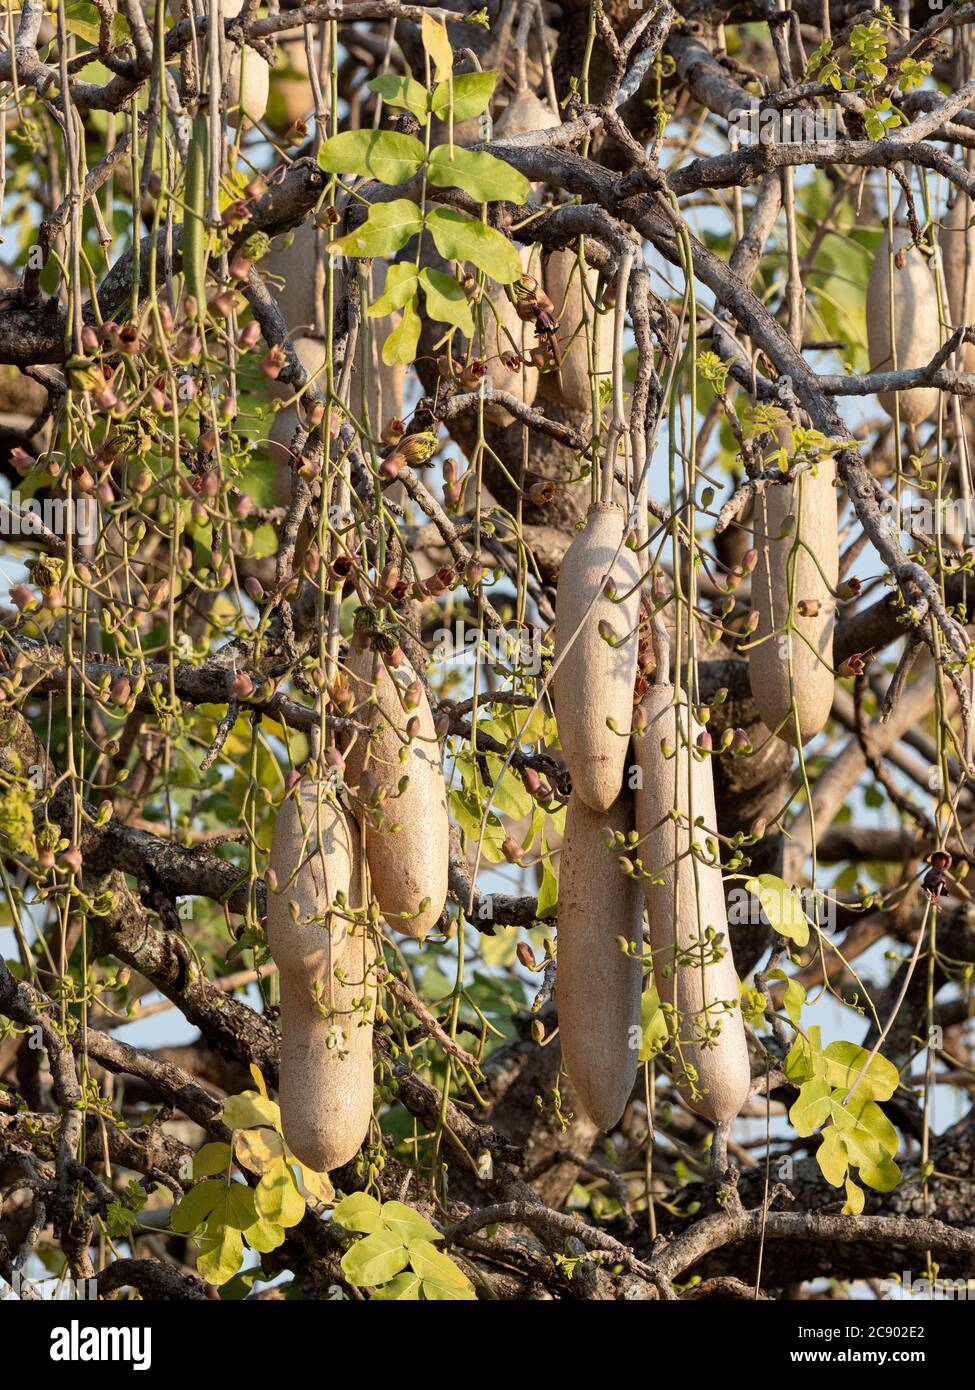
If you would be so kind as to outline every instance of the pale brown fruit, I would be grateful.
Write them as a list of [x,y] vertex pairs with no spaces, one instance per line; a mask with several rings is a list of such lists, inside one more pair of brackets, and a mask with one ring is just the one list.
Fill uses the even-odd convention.
[[[242,113],[248,121],[255,123],[262,121],[267,105],[269,92],[269,66],[254,49],[245,46],[240,49],[228,42],[225,46],[225,83],[227,87],[227,117],[229,125],[236,126]],[[244,0],[223,0],[222,13],[225,20],[235,18],[243,8]],[[179,0],[169,0],[169,9],[174,21],[178,22],[182,16]],[[205,43],[202,47],[201,62],[207,63]]]
[[[282,1038],[279,1096],[284,1137],[299,1160],[316,1171],[329,1171],[351,1160],[367,1135],[373,1107],[372,1035],[375,992],[375,944],[363,924],[346,921],[348,907],[359,906],[361,875],[358,832],[324,785],[305,780],[277,811],[269,860],[277,879],[277,892],[268,892],[267,923],[269,946],[280,973]],[[298,923],[291,916],[290,902],[298,902]],[[346,909],[337,905],[344,895]]]
[[[612,845],[612,831],[630,832],[634,825],[631,793],[624,791],[607,813],[592,812],[575,792],[568,803],[559,875],[556,994],[562,1059],[585,1111],[601,1130],[609,1130],[621,1118],[635,1080],[638,1062],[643,974],[641,965],[643,904],[639,883],[620,869],[620,850]],[[622,936],[637,953],[637,960],[621,952],[617,938]]]
[[[382,658],[369,649],[350,651],[346,666],[357,707],[352,717],[373,729],[371,736],[356,735],[346,751],[346,781],[351,788],[358,788],[364,771],[368,771],[385,794],[382,809],[383,822],[379,830],[369,824],[367,811],[360,822],[374,893],[382,913],[391,928],[421,940],[437,923],[445,905],[447,889],[449,824],[440,750],[430,706],[424,691],[413,708],[406,708],[403,692],[418,681],[410,662],[404,659],[394,677]],[[407,744],[405,728],[412,718],[419,721],[418,735]],[[370,704],[375,680],[376,704]],[[407,783],[401,794],[397,791],[403,778]]]
[[[291,442],[299,420],[299,406],[290,405],[276,412],[271,421],[267,436],[271,456],[277,465],[275,481],[278,505],[287,506],[291,496]],[[325,383],[323,372],[326,356],[325,344],[319,339],[309,337],[295,338],[291,345],[306,371],[320,389],[324,389]],[[281,400],[295,396],[295,386],[272,381],[268,384],[270,392]],[[306,411],[314,396],[307,389],[301,396],[302,410]]]
[[[760,619],[752,640],[768,638],[748,650],[749,676],[753,695],[764,724],[790,744],[804,743],[821,731],[830,715],[834,691],[833,642],[836,614],[833,590],[838,582],[839,551],[834,461],[822,459],[815,474],[804,470],[792,483],[774,484],[758,495],[754,504],[754,543],[759,555],[752,581],[752,605]],[[793,632],[783,632],[790,613],[790,556],[798,538],[802,543],[794,558],[793,607]],[[795,606],[807,599],[819,604],[815,616],[804,617]],[[790,516],[796,519],[786,535],[781,536]]]
[[[290,332],[297,340],[314,330],[316,270],[320,241],[323,264],[327,266],[328,258],[324,250],[330,234],[317,228],[309,218],[296,229],[292,243],[284,249],[272,249],[265,262],[266,271],[276,279],[269,286]],[[386,366],[381,357],[382,344],[401,319],[399,313],[367,321],[371,346],[369,381],[369,418],[374,433],[378,435],[387,419],[403,415],[406,368],[401,364]],[[387,270],[386,261],[377,259],[372,263],[368,300],[373,303],[384,294]],[[365,414],[362,390],[366,378],[360,353],[352,396],[353,408],[361,420]],[[360,342],[365,340],[365,330],[360,329]]]
[[[634,793],[639,857],[648,876],[643,878],[656,986],[661,1003],[675,1008],[680,1025],[670,1041],[676,1078],[695,1070],[697,1096],[687,1080],[678,1086],[687,1104],[696,1112],[720,1124],[736,1116],[750,1094],[750,1066],[739,1000],[739,987],[731,949],[721,868],[705,841],[717,828],[711,758],[697,758],[693,749],[701,729],[683,697],[675,707],[673,685],[652,685],[642,704],[648,720],[647,733],[633,744],[640,776]],[[715,933],[714,945],[704,945],[709,928]],[[705,1030],[713,1034],[711,1046],[704,1046]],[[674,807],[680,813],[680,824],[671,818]]]
[[[885,231],[875,256],[867,289],[866,310],[870,371],[881,372],[926,366],[941,345],[937,291],[932,270],[914,244],[898,209],[894,222],[894,258],[889,254],[890,242]],[[917,425],[932,415],[938,407],[939,391],[932,386],[901,392],[882,392],[877,394],[881,407],[893,419],[897,403],[901,422]],[[893,305],[894,331],[891,335],[891,301]]]
[[596,388],[604,381],[611,380],[614,338],[614,311],[597,312],[594,303],[598,285],[598,271],[586,268],[587,292],[584,297],[576,250],[567,248],[551,253],[545,266],[545,286],[559,324],[557,337],[561,356],[560,371],[543,374],[539,390],[545,398],[577,410],[592,412],[592,396],[590,370],[590,353],[594,355]]
[[283,135],[299,121],[308,119],[314,112],[314,96],[308,74],[308,63],[303,39],[278,35],[278,57],[275,65],[269,119],[273,112],[275,130]]
[[[593,811],[606,812],[620,792],[633,714],[633,695],[638,652],[639,585],[640,571],[636,554],[625,546],[617,552],[625,532],[624,510],[613,503],[591,505],[585,525],[571,543],[562,560],[556,598],[555,659],[566,653],[553,678],[559,738],[575,791]],[[611,630],[619,646],[612,645],[599,632]],[[606,595],[608,582],[615,588],[615,599]],[[607,725],[613,719],[617,733]]]
[[494,123],[494,137],[500,140],[510,137],[553,129],[561,124],[561,118],[553,112],[549,104],[541,99],[531,89],[513,95]]
[[[484,312],[485,353],[490,381],[495,389],[509,393],[529,406],[533,404],[539,389],[539,371],[529,360],[530,351],[539,344],[533,325],[521,319],[502,287],[491,290],[490,299],[497,316],[485,305]],[[518,249],[524,273],[538,278],[540,273],[539,255],[537,247],[523,246]],[[500,425],[508,425],[514,417],[500,404],[486,404],[485,415]],[[510,372],[500,359],[502,353],[518,352],[524,363],[516,372]]]
[[[957,189],[954,204],[943,217],[940,242],[951,329],[975,325],[975,229],[968,226],[975,213],[975,207],[963,191]],[[965,344],[963,350],[963,370],[970,372],[975,371],[975,344]]]

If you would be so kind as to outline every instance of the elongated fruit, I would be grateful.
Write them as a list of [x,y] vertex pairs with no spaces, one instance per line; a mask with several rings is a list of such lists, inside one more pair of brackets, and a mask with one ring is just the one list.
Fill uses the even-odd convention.
[[609,379],[612,371],[614,332],[614,315],[612,311],[597,313],[594,303],[598,285],[598,272],[589,268],[585,271],[587,292],[584,296],[576,251],[568,248],[555,251],[549,256],[545,269],[545,287],[559,324],[558,340],[561,357],[560,371],[543,373],[539,391],[546,398],[577,410],[591,411],[592,401],[590,370],[590,352],[594,353],[595,379],[598,384]]
[[[394,678],[381,656],[368,649],[351,651],[346,665],[356,702],[355,719],[371,727],[371,736],[356,735],[346,754],[346,780],[371,805],[362,820],[364,845],[376,900],[389,926],[420,940],[437,924],[446,902],[449,826],[440,751],[429,702],[410,664],[404,659]],[[408,740],[406,730],[410,720],[417,720],[416,735]]]
[[[314,331],[316,318],[316,269],[318,258],[318,236],[326,240],[310,219],[298,226],[290,244],[282,249],[271,249],[266,260],[266,270],[275,279],[268,286],[298,347],[298,340]],[[405,368],[401,363],[389,366],[382,362],[381,345],[401,318],[399,312],[369,321],[370,356],[371,370],[368,375],[369,417],[373,434],[377,436],[388,419],[403,416]],[[373,262],[370,274],[369,302],[376,302],[384,294],[387,270],[386,261],[378,259]],[[360,350],[352,398],[353,408],[360,420],[365,418],[363,391],[366,379]],[[360,343],[365,341],[365,330],[359,333]],[[323,293],[325,282],[323,278],[320,282]],[[327,265],[328,257],[323,255],[323,263]]]
[[[954,203],[943,219],[940,240],[951,328],[975,325],[975,229],[969,226],[975,211],[975,206],[963,191],[957,190]],[[963,369],[969,372],[975,371],[975,344],[966,344],[963,349]]]
[[[866,314],[871,371],[891,371],[896,366],[897,370],[925,366],[939,349],[941,341],[936,283],[929,266],[913,243],[910,231],[899,208],[894,220],[893,258],[889,255],[890,242],[885,231],[874,260],[867,289]],[[902,392],[880,392],[877,397],[885,412],[893,418],[898,402],[900,420],[916,426],[937,410],[939,393],[936,388],[924,387]],[[893,308],[893,336],[891,332],[891,304]]]
[[277,877],[277,891],[268,893],[267,923],[270,948],[280,973],[282,1040],[279,1095],[285,1139],[298,1158],[315,1171],[328,1171],[348,1162],[358,1150],[368,1130],[373,1104],[372,1032],[375,991],[375,946],[364,926],[347,921],[347,908],[360,904],[359,833],[322,785],[306,781],[279,808],[272,837],[270,865]]
[[553,678],[559,737],[574,789],[591,810],[606,812],[616,799],[621,786],[633,713],[633,696],[638,650],[636,630],[639,616],[639,564],[632,550],[620,547],[626,522],[622,508],[610,502],[591,505],[584,527],[573,540],[563,558],[557,590],[555,632],[555,657],[562,660]]
[[[241,114],[253,124],[261,121],[267,108],[269,92],[269,65],[255,50],[245,45],[241,48],[227,42],[224,47],[226,89],[228,93],[226,108],[228,123],[234,126],[239,125]],[[224,20],[235,18],[243,8],[244,0],[223,0],[221,12]],[[181,19],[181,7],[177,0],[169,0],[169,9],[175,23]],[[205,89],[209,82],[209,69],[207,51],[204,44],[202,55],[206,76],[203,84]]]
[[[838,581],[839,554],[834,462],[821,459],[815,475],[806,470],[791,483],[772,485],[757,497],[754,506],[755,543],[759,558],[753,576],[752,603],[760,618],[748,656],[751,689],[764,724],[793,746],[807,741],[822,730],[830,714],[834,688],[833,655],[835,600],[832,592]],[[793,631],[784,632],[791,611]]]
[[[268,431],[268,441],[272,446],[269,452],[279,466],[276,473],[276,480],[279,505],[287,505],[290,495],[290,482],[291,442],[299,420],[298,406],[289,404],[274,415]],[[292,347],[306,371],[320,389],[324,389],[325,382],[322,371],[326,358],[326,346],[320,339],[305,337],[293,340]],[[295,394],[294,385],[281,386],[275,381],[269,385],[272,393],[280,398],[292,398]],[[301,398],[303,404],[313,400],[310,392],[306,391]]]
[[[489,377],[494,388],[509,393],[529,406],[533,404],[539,389],[539,372],[528,356],[537,344],[537,336],[531,323],[522,320],[502,287],[495,287],[488,296],[495,312],[485,306],[484,317],[485,351]],[[537,248],[523,246],[519,251],[524,274],[538,277],[540,270]],[[514,417],[500,404],[486,404],[484,413],[498,424],[508,425]],[[515,353],[523,360],[513,373],[505,364],[502,355]]]
[[[633,829],[633,804],[629,791],[624,791],[607,813],[592,812],[574,792],[569,801],[560,861],[557,945],[557,1005],[562,1058],[585,1112],[600,1129],[609,1130],[620,1119],[633,1087],[638,1062],[643,974],[641,966],[643,902],[638,881],[620,869],[620,849],[612,846],[613,831],[626,833]],[[637,960],[622,952],[617,938],[621,937],[636,951]]]
[[675,1077],[689,1108],[719,1124],[737,1116],[750,1091],[750,1070],[736,974],[730,942],[723,885],[716,845],[704,846],[716,823],[713,777],[709,758],[698,761],[691,750],[701,729],[684,700],[675,707],[673,685],[652,686],[643,703],[649,724],[646,734],[633,742],[641,777],[635,792],[636,824],[645,893],[656,986],[661,1003],[677,1011],[671,1035]]
[[[539,391],[539,373],[536,366],[529,364],[513,374],[500,361],[500,353],[512,350],[509,334],[524,360],[537,344],[537,336],[531,324],[522,321],[503,290],[495,289],[490,297],[497,313],[497,321],[488,310],[485,316],[489,376],[494,387],[512,394],[531,406]],[[499,140],[519,135],[539,132],[556,127],[561,123],[548,104],[529,89],[513,96],[494,124],[494,137]],[[539,251],[531,246],[520,247],[523,272],[542,282]],[[514,418],[501,406],[488,406],[487,415],[504,426]],[[537,182],[533,187],[537,195],[545,186]]]

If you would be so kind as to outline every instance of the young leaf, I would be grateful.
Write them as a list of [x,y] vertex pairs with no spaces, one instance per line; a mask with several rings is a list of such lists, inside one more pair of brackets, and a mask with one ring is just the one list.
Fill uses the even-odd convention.
[[187,1234],[203,1223],[222,1199],[224,1183],[214,1180],[207,1180],[192,1188],[173,1208],[170,1221],[173,1230],[181,1234]]
[[386,277],[385,292],[367,308],[367,314],[369,318],[383,317],[401,308],[411,299],[415,297],[418,277],[417,267],[411,263],[397,263],[389,266]]
[[367,88],[381,96],[388,105],[409,110],[421,123],[425,122],[428,113],[429,99],[426,89],[412,77],[383,74],[366,83]]
[[421,1279],[411,1270],[405,1270],[383,1285],[372,1295],[372,1301],[420,1301]]
[[847,1176],[845,1184],[847,1199],[841,1214],[855,1216],[859,1216],[864,1211],[865,1195],[863,1190]]
[[821,1127],[829,1116],[831,1091],[827,1083],[820,1078],[814,1078],[801,1084],[798,1096],[789,1112],[789,1120],[800,1137],[808,1137]]
[[416,306],[416,300],[412,299],[404,305],[400,324],[389,334],[383,346],[382,357],[385,365],[408,364],[415,360],[422,325]]
[[434,90],[431,102],[433,114],[442,119],[446,119],[451,85],[453,90],[453,112],[455,121],[467,120],[480,115],[487,109],[493,95],[498,75],[496,71],[463,73],[454,77],[452,83],[445,81],[438,84]]
[[666,1018],[662,1010],[658,993],[655,987],[651,985],[643,994],[641,1000],[641,1042],[638,1059],[642,1063],[650,1061],[666,1049],[669,1037],[669,1032]]
[[224,1284],[237,1273],[243,1258],[243,1239],[240,1231],[228,1226],[215,1223],[208,1225],[197,1241],[197,1268],[203,1279],[214,1286]]
[[433,65],[435,79],[439,82],[444,81],[451,76],[453,65],[453,53],[450,41],[444,24],[425,13],[421,16],[421,34],[423,46]]
[[454,209],[436,208],[428,214],[426,226],[432,235],[438,252],[447,259],[467,260],[502,284],[510,283],[519,278],[522,272],[521,260],[514,245],[500,233]]
[[407,1205],[393,1199],[382,1205],[382,1219],[386,1227],[406,1242],[416,1239],[436,1242],[443,1240],[443,1235],[424,1217]]
[[387,130],[364,129],[343,132],[327,140],[319,150],[318,161],[320,167],[330,173],[369,176],[389,185],[401,183],[415,174],[424,161],[426,154],[423,144],[415,137]]
[[458,146],[452,147],[440,144],[431,151],[429,166],[430,183],[440,187],[459,187],[482,202],[507,201],[522,203],[527,199],[530,188],[530,182],[510,165],[488,153],[470,151]]
[[264,1174],[254,1191],[256,1208],[260,1216],[272,1223],[286,1228],[299,1224],[305,1213],[305,1204],[297,1188],[289,1167],[282,1161]]
[[463,290],[454,277],[442,272],[424,268],[419,275],[424,288],[427,312],[434,320],[454,325],[468,338],[473,337],[474,325],[469,303]]
[[[848,1090],[853,1086],[870,1054],[866,1049],[849,1042],[837,1041],[829,1044],[825,1050],[827,1079],[833,1087]],[[899,1072],[892,1062],[878,1054],[872,1057],[865,1073],[857,1085],[853,1096],[878,1101],[887,1101],[893,1095],[899,1084]]]
[[263,1127],[240,1131],[235,1135],[234,1146],[235,1155],[238,1163],[252,1172],[263,1173],[283,1159],[285,1152],[285,1146],[281,1136],[276,1132]]
[[422,229],[422,216],[418,206],[408,199],[397,199],[372,206],[364,223],[354,231],[329,243],[328,251],[349,256],[370,257],[393,255]]
[[827,1182],[834,1187],[841,1187],[846,1177],[849,1166],[848,1154],[841,1133],[832,1125],[825,1130],[822,1141],[816,1153],[817,1162]]
[[473,1288],[461,1269],[445,1254],[427,1240],[411,1240],[409,1244],[409,1261],[412,1269],[425,1281],[429,1279],[446,1286],[469,1290],[469,1297],[474,1298]]
[[261,1253],[267,1253],[279,1247],[284,1242],[286,1233],[283,1226],[277,1225],[263,1216],[259,1216],[257,1220],[249,1227],[245,1228],[242,1234],[247,1244],[253,1249]]
[[230,1129],[240,1129],[269,1125],[276,1128],[280,1123],[280,1111],[278,1105],[254,1091],[241,1093],[230,1097],[224,1102],[223,1121]]
[[193,1178],[201,1178],[224,1172],[230,1163],[230,1145],[222,1142],[206,1143],[193,1157]]
[[809,940],[809,921],[805,914],[799,895],[780,878],[771,874],[763,874],[755,878],[749,879],[746,884],[746,890],[757,895],[763,912],[775,932],[792,940],[800,947],[807,945]]
[[409,1260],[409,1254],[400,1237],[386,1230],[380,1230],[355,1243],[342,1257],[341,1266],[349,1282],[356,1286],[383,1284],[405,1268]]
[[356,1192],[342,1199],[333,1210],[332,1220],[349,1231],[371,1233],[385,1229],[380,1204],[376,1198],[364,1192]]

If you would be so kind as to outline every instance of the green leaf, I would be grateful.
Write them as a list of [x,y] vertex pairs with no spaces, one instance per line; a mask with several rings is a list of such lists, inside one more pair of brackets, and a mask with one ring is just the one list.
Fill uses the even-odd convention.
[[367,308],[367,317],[372,318],[383,317],[402,308],[406,303],[416,295],[419,276],[416,265],[409,263],[395,263],[388,267],[384,293]]
[[335,174],[353,174],[372,177],[385,184],[396,185],[413,176],[420,168],[426,157],[425,146],[415,137],[388,130],[363,129],[347,131],[332,137],[323,144],[318,153],[318,165],[326,171]]
[[214,1208],[222,1199],[225,1184],[215,1180],[208,1180],[193,1187],[174,1207],[171,1216],[171,1225],[173,1230],[181,1234],[187,1234],[195,1229],[209,1217]]
[[[94,46],[99,43],[101,27],[99,9],[89,0],[76,0],[65,7],[65,23],[68,31],[77,35]],[[117,44],[125,41],[126,29],[120,16],[115,14],[111,20],[110,31],[112,40]]]
[[421,123],[425,122],[428,113],[429,97],[426,89],[412,77],[383,74],[366,83],[367,88],[381,96],[388,105],[409,110]]
[[423,1298],[428,1301],[476,1301],[476,1296],[472,1286],[468,1283],[463,1287],[456,1285],[447,1285],[433,1280],[425,1279],[422,1284]]
[[387,1228],[402,1239],[404,1243],[414,1240],[441,1241],[444,1237],[429,1221],[406,1204],[393,1200],[382,1204],[382,1220]]
[[234,1141],[235,1156],[240,1165],[252,1172],[263,1174],[284,1158],[286,1151],[284,1142],[278,1132],[265,1128],[243,1130],[236,1133]]
[[516,248],[500,233],[454,209],[437,208],[429,213],[426,225],[433,237],[438,252],[446,259],[467,260],[502,284],[517,280],[522,272],[522,264]]
[[230,1129],[246,1129],[256,1126],[269,1125],[274,1128],[280,1127],[280,1111],[278,1105],[255,1091],[248,1091],[235,1096],[228,1097],[224,1104],[223,1121]]
[[424,49],[435,69],[435,77],[438,82],[448,79],[452,73],[453,63],[453,50],[444,24],[425,13],[421,17],[421,36]]
[[436,321],[451,324],[456,327],[469,339],[473,337],[474,325],[469,303],[463,290],[455,278],[443,272],[424,268],[419,277],[424,288],[428,315]]
[[220,1142],[206,1143],[193,1157],[193,1178],[201,1178],[224,1172],[229,1166],[231,1158],[230,1144]]
[[537,903],[537,916],[541,919],[551,916],[557,906],[558,896],[558,881],[553,867],[548,844],[543,840],[542,844],[543,852],[542,866],[543,868],[542,881],[539,889]]
[[373,205],[364,223],[354,231],[329,243],[329,253],[363,257],[390,256],[401,250],[413,236],[421,231],[423,223],[419,207],[409,199],[397,199]]
[[746,882],[746,890],[757,895],[763,912],[775,932],[796,942],[799,947],[807,945],[809,940],[809,921],[805,914],[799,895],[780,878],[771,874],[763,874]]
[[801,1084],[798,1096],[789,1112],[789,1120],[800,1137],[808,1137],[821,1127],[830,1116],[830,1103],[831,1091],[827,1082],[821,1078],[816,1077]]
[[896,1129],[875,1101],[863,1097],[856,1093],[846,1106],[842,1104],[843,1094],[840,1090],[833,1094],[837,1103],[833,1119],[841,1128],[851,1126],[861,1131],[879,1144],[884,1151],[893,1156],[897,1153],[899,1142]]
[[305,1213],[305,1205],[289,1167],[283,1160],[277,1165],[269,1169],[261,1179],[254,1191],[255,1202],[258,1213],[273,1224],[287,1228],[299,1224]]
[[250,1226],[245,1228],[243,1232],[244,1239],[251,1248],[261,1253],[267,1253],[279,1247],[285,1241],[285,1229],[262,1216]]
[[356,1192],[342,1199],[335,1207],[332,1214],[332,1220],[347,1230],[366,1234],[385,1230],[380,1204],[376,1198],[364,1192]]
[[297,1166],[302,1184],[313,1199],[325,1205],[330,1204],[334,1199],[335,1194],[333,1185],[327,1173],[318,1173],[296,1160],[289,1150],[289,1161]]
[[482,202],[503,201],[522,203],[527,199],[530,188],[529,180],[507,163],[486,152],[471,151],[455,145],[452,150],[448,145],[439,145],[432,150],[428,170],[430,182],[439,187],[459,187]]
[[817,1162],[827,1182],[836,1187],[840,1187],[846,1178],[849,1164],[847,1152],[842,1135],[836,1127],[831,1125],[825,1130],[822,1141],[816,1153]]
[[431,103],[432,112],[441,119],[447,118],[451,85],[453,92],[453,112],[455,121],[465,120],[481,115],[487,108],[493,95],[498,75],[496,71],[463,73],[455,76],[451,83],[446,81],[439,83],[434,90]]
[[372,1301],[419,1301],[420,1297],[421,1282],[418,1276],[409,1269],[395,1276],[392,1280],[379,1287],[372,1297]]
[[784,1007],[787,1015],[795,1026],[799,1026],[802,1009],[806,1001],[806,991],[799,981],[794,978],[789,978],[784,995]]
[[381,1230],[366,1236],[351,1247],[342,1257],[341,1266],[349,1282],[355,1286],[376,1285],[383,1284],[406,1267],[410,1257],[406,1247],[398,1236],[386,1230]]
[[[655,986],[651,985],[641,996],[641,1042],[638,1060],[642,1063],[650,1061],[666,1049],[669,1037],[669,1031],[666,1019],[661,1007],[659,996]],[[634,961],[633,969],[638,968]]]
[[197,1240],[197,1268],[202,1278],[212,1285],[220,1285],[229,1281],[237,1272],[241,1265],[243,1257],[243,1239],[240,1230],[217,1223],[208,1226]]
[[209,1222],[220,1220],[238,1230],[242,1231],[252,1225],[257,1218],[256,1204],[254,1192],[242,1183],[232,1182],[224,1186],[223,1199],[215,1206]]
[[[829,1044],[825,1050],[826,1066],[826,1076],[832,1086],[848,1091],[853,1085],[870,1054],[866,1049],[849,1042],[839,1041]],[[872,1058],[862,1079],[857,1085],[854,1095],[877,1101],[889,1100],[899,1086],[899,1074],[897,1068],[888,1060],[879,1054]]]
[[409,1261],[412,1268],[424,1281],[429,1280],[446,1286],[470,1290],[470,1297],[474,1296],[473,1288],[463,1271],[445,1254],[428,1241],[423,1239],[409,1241]]
[[865,1201],[865,1195],[863,1190],[847,1176],[845,1183],[847,1200],[843,1208],[842,1215],[859,1216],[863,1212]]
[[408,364],[415,361],[422,325],[416,306],[416,300],[411,300],[404,305],[400,324],[390,333],[383,345],[382,357],[385,365]]

